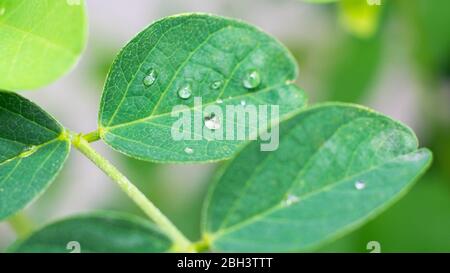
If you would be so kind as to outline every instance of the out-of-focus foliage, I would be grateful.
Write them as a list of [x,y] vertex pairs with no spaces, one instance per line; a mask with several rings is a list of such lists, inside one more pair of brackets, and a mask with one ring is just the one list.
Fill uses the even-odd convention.
[[51,83],[69,70],[79,58],[87,40],[87,18],[85,12],[84,1],[80,1],[75,5],[69,5],[70,1],[54,0],[43,1],[39,0],[0,0],[0,76],[0,88],[12,91],[35,89]]

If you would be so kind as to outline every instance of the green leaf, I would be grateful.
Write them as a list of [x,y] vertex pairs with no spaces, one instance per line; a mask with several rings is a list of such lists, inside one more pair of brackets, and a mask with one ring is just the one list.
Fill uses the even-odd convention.
[[364,38],[368,38],[372,36],[376,31],[378,27],[381,13],[381,0],[341,0],[339,4],[340,10],[340,21],[343,27],[351,33],[358,37]]
[[68,71],[78,59],[86,43],[87,33],[87,20],[84,5],[84,1],[80,0],[79,4],[69,5],[72,1],[52,0],[0,0],[0,76],[0,88],[7,90],[22,90],[35,89],[51,83]]
[[70,143],[64,130],[58,122],[33,103],[14,93],[0,91],[0,220],[5,218],[19,211],[44,191],[60,171],[69,153]]
[[407,127],[386,117],[364,108],[345,104],[324,104],[307,110],[280,124],[280,148],[272,153],[260,152],[258,142],[252,142],[230,163],[217,180],[210,192],[204,209],[203,231],[213,250],[224,251],[293,251],[309,249],[328,239],[332,238],[354,229],[376,215],[400,197],[427,168],[431,160],[431,153],[425,149],[417,149],[418,144],[415,136]]
[[[227,159],[247,141],[239,140],[216,140],[206,139],[191,141],[175,141],[171,135],[171,127],[180,117],[170,115],[175,105],[184,105],[190,108],[178,113],[186,113],[193,109],[198,113],[208,105],[216,105],[224,110],[227,105],[238,105],[244,102],[248,105],[279,105],[280,117],[284,118],[305,105],[306,101],[304,93],[292,83],[298,74],[296,63],[290,53],[276,40],[252,26],[240,21],[205,14],[189,14],[165,18],[152,24],[128,43],[115,60],[109,73],[102,98],[99,117],[99,125],[103,140],[114,149],[133,157],[144,160],[164,162],[201,162]],[[244,81],[249,73],[255,71],[260,80],[255,80],[256,88],[248,88],[250,83]],[[179,98],[178,92],[188,84],[192,93],[188,99]],[[194,109],[194,97],[202,97],[203,107]],[[244,124],[246,119],[237,120],[235,126],[251,127]],[[190,153],[184,152],[187,146],[193,149]],[[224,116],[224,120],[233,118]]]
[[171,240],[162,233],[150,222],[130,215],[106,212],[97,213],[99,212],[68,218],[49,225],[37,231],[23,241],[16,242],[9,250],[9,252],[22,252],[31,253],[35,252],[54,253],[68,253],[74,251],[78,251],[82,253],[102,253],[106,252],[110,253],[115,252],[125,253],[148,252],[162,252],[169,251],[172,245]]

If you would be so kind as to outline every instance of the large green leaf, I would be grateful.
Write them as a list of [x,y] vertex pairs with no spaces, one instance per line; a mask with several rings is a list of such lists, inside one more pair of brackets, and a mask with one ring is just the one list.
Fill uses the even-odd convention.
[[[104,89],[99,117],[99,125],[103,140],[114,149],[131,156],[145,160],[167,162],[195,162],[219,160],[228,158],[246,141],[232,140],[216,140],[206,139],[191,141],[174,141],[171,135],[171,127],[180,116],[171,116],[172,108],[177,105],[186,105],[191,111],[194,106],[194,97],[202,97],[203,109],[208,105],[216,105],[222,109],[229,105],[249,104],[258,105],[279,105],[282,118],[304,106],[305,102],[305,94],[292,83],[297,75],[297,66],[290,53],[276,40],[252,26],[236,20],[201,14],[189,14],[170,17],[155,22],[131,40],[118,56],[113,64]],[[245,81],[251,72],[255,72],[259,78],[252,89]],[[188,99],[181,99],[178,92],[187,85],[192,93]],[[246,119],[236,121],[224,115],[223,120],[235,123],[235,127],[245,126]],[[203,110],[197,107],[197,113]],[[187,109],[178,113],[186,113]]]
[[158,230],[152,223],[134,216],[122,214],[101,212],[78,216],[65,219],[49,225],[37,231],[23,241],[19,241],[12,246],[9,250],[11,252],[22,252],[31,253],[35,252],[54,253],[66,253],[75,251],[83,253],[104,252],[110,253],[115,252],[127,253],[146,252],[167,252],[172,246],[170,239]]
[[25,90],[38,88],[53,82],[68,70],[78,59],[86,43],[87,23],[83,0],[76,1],[50,0],[0,0],[0,76],[0,88],[8,90]]
[[70,144],[61,125],[36,105],[22,97],[14,93],[0,91],[0,220],[5,218],[20,210],[45,190],[61,169],[69,152]]
[[213,250],[226,251],[287,251],[304,250],[353,229],[376,215],[404,193],[429,165],[431,160],[431,153],[425,149],[417,149],[418,144],[415,136],[408,128],[386,117],[364,108],[345,104],[325,104],[305,111],[281,124],[279,149],[273,152],[260,152],[257,141],[250,143],[227,167],[217,180],[209,194],[204,211],[203,231]]

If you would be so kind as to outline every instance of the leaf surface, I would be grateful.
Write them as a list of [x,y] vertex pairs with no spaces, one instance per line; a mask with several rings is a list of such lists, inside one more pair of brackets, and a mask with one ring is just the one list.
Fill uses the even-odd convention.
[[9,250],[11,252],[42,253],[68,253],[74,251],[78,251],[82,253],[107,253],[118,252],[122,253],[153,252],[164,252],[169,250],[172,245],[171,241],[150,222],[136,217],[124,214],[100,212],[77,216],[59,221],[49,225],[37,231],[23,241],[16,242]]
[[14,93],[0,91],[0,220],[5,218],[19,211],[44,191],[60,171],[69,153],[70,143],[68,139],[64,137],[64,130],[58,122],[32,102]]
[[295,251],[309,249],[326,240],[350,231],[375,216],[404,193],[429,165],[431,160],[431,153],[425,149],[417,149],[418,144],[415,135],[405,126],[388,118],[365,108],[344,104],[333,104],[329,103],[308,109],[281,124],[279,149],[273,152],[260,152],[257,141],[250,143],[223,171],[209,193],[204,209],[203,230],[205,237],[210,241],[213,250],[222,251]]
[[[291,55],[279,42],[254,27],[239,21],[205,14],[188,14],[165,18],[152,24],[129,42],[117,57],[109,73],[102,97],[99,120],[103,140],[114,149],[133,157],[144,160],[163,162],[203,162],[227,159],[247,141],[243,140],[212,139],[202,135],[200,140],[176,140],[172,137],[171,128],[183,113],[191,113],[191,129],[182,129],[189,132],[194,139],[194,126],[204,127],[204,121],[207,114],[202,112],[207,106],[216,105],[225,112],[226,105],[279,105],[279,112],[282,119],[306,104],[305,94],[292,83],[297,76],[297,65]],[[237,119],[225,114],[219,122],[222,129],[228,123],[235,127],[253,128],[255,123],[247,123],[247,119]],[[189,85],[190,95],[181,98],[179,90]],[[245,81],[252,72],[256,73],[259,79],[249,83]],[[175,116],[171,114],[174,106],[187,106],[185,110],[179,110]],[[201,114],[199,123],[194,124],[194,111]],[[202,99],[202,107],[194,105],[195,97]]]
[[61,76],[71,68],[78,59],[86,43],[87,31],[87,22],[84,5],[84,1],[80,0],[79,4],[69,5],[73,1],[49,0],[0,0],[0,76],[0,88],[7,90],[26,90],[39,88],[52,82]]

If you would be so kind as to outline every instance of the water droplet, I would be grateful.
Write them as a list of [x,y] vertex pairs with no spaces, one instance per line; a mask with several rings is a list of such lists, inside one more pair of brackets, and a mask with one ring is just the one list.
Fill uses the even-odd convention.
[[20,155],[21,158],[25,158],[30,156],[37,151],[37,146],[32,145],[30,146],[29,146],[23,149]]
[[357,190],[363,190],[366,186],[365,182],[363,181],[359,181],[361,180],[357,181],[356,181],[354,185]]
[[243,106],[247,105],[246,104],[246,101],[245,100],[241,100],[240,104]]
[[149,86],[153,85],[157,78],[157,73],[155,69],[150,69],[150,70],[147,76],[145,76],[143,81],[144,85],[148,87]]
[[1,7],[0,10],[0,16],[4,15],[6,11],[6,8],[5,7]]
[[205,127],[206,127],[211,130],[215,130],[220,128],[221,124],[220,123],[220,119],[216,116],[214,114],[208,115],[210,116],[205,117],[204,121]]
[[222,87],[223,83],[223,81],[221,80],[216,80],[218,81],[214,81],[211,85],[211,88],[215,90],[216,90]]
[[185,99],[185,100],[190,98],[192,94],[192,89],[190,84],[187,84],[183,86],[177,91],[178,95],[181,99]]
[[222,99],[218,99],[217,98],[216,103],[221,104],[223,103],[223,100]]
[[185,153],[188,154],[193,154],[194,150],[192,148],[188,147],[187,146],[184,150]]
[[261,83],[261,79],[260,75],[257,71],[253,70],[249,72],[246,75],[243,80],[243,84],[245,88],[249,89],[253,89],[257,88],[260,84]]
[[286,206],[290,206],[294,204],[295,203],[299,202],[300,200],[298,196],[291,194],[289,194],[285,200],[284,199],[283,204]]

